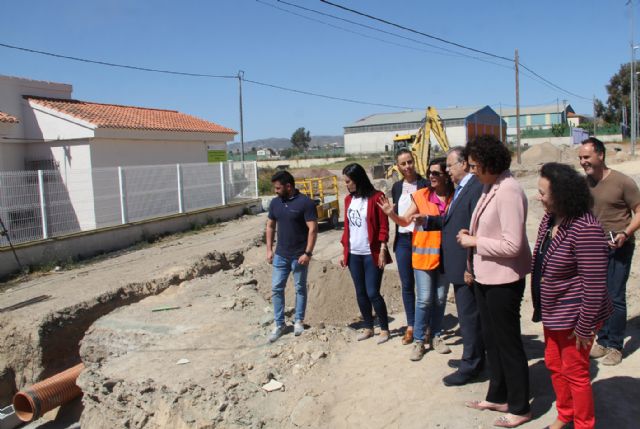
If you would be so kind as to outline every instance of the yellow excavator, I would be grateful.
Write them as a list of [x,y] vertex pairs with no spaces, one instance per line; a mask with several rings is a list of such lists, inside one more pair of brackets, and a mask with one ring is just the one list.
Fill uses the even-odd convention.
[[[445,152],[449,150],[449,144],[447,136],[445,132],[442,120],[434,107],[429,106],[426,110],[424,123],[416,134],[395,135],[394,140],[394,155],[399,149],[406,148],[411,150],[415,163],[416,172],[422,176],[426,177],[430,156],[430,135],[433,133],[441,149]],[[386,171],[386,179],[400,180],[403,176],[395,164]]]

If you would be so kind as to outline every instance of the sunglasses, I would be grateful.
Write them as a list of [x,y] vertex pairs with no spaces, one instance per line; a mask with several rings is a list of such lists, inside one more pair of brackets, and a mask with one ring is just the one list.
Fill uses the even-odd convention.
[[438,171],[429,171],[429,175],[431,176],[438,177],[442,176],[442,173]]

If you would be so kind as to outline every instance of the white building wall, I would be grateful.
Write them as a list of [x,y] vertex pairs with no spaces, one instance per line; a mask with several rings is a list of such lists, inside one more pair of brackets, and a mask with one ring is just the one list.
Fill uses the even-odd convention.
[[372,153],[379,153],[387,151],[392,152],[393,150],[393,138],[398,134],[403,134],[416,133],[418,129],[411,129],[409,130],[391,131],[379,132],[349,133],[344,135],[344,140],[345,154]]
[[22,95],[31,95],[67,99],[71,97],[72,85],[32,80],[6,76],[0,76],[0,111],[4,112],[18,118],[19,122],[10,124],[0,124],[0,136],[5,137],[4,141],[0,142],[0,171],[24,170],[24,160],[27,150],[25,146],[28,142],[24,141],[26,134],[25,130],[29,108]]
[[88,230],[96,228],[96,223],[94,205],[94,189],[91,166],[91,156],[89,140],[81,141],[53,143],[29,143],[26,159],[31,161],[54,160],[58,166],[58,173],[57,182],[65,186],[50,189],[57,193],[57,200],[67,200],[70,204],[64,215],[68,217],[67,222],[75,223],[82,230]]
[[[453,126],[446,128],[446,132],[449,143],[451,147],[456,146],[465,146],[467,142],[467,135],[465,126]],[[437,145],[436,139],[432,135],[431,139],[432,143]]]
[[[413,134],[417,132],[417,129],[383,132],[349,133],[344,135],[345,154],[359,154],[388,152],[393,153],[393,138],[398,134]],[[446,128],[447,137],[451,146],[466,144],[466,130],[464,126],[455,126]],[[433,135],[430,135],[431,145],[438,145],[437,141]]]
[[25,103],[22,95],[28,95],[66,99],[71,98],[72,86],[66,84],[38,81],[14,77],[4,76],[0,76],[0,110],[17,118],[20,122],[13,127],[8,137],[25,138],[24,127]]
[[80,120],[44,107],[32,102],[28,103],[25,99],[24,131],[25,133],[25,138],[37,140],[57,140],[62,139],[66,140],[92,138],[95,133],[93,126]]
[[24,169],[25,147],[24,143],[14,142],[4,142],[0,141],[0,171],[15,171]]
[[[94,168],[122,166],[174,164],[181,163],[200,163],[207,162],[207,145],[212,146],[213,142],[164,140],[160,141],[102,139],[98,138],[91,141],[91,163]],[[226,144],[220,142],[219,149],[226,150]]]

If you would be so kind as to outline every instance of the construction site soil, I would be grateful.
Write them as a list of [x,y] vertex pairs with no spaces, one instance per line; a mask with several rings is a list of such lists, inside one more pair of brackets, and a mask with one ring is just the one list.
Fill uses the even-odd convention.
[[[82,361],[86,368],[77,381],[83,392],[81,417],[74,427],[93,428],[290,428],[318,427],[337,428],[490,428],[498,413],[475,411],[464,407],[464,401],[483,398],[487,387],[486,374],[479,382],[460,387],[445,387],[440,380],[452,371],[447,365],[449,358],[459,358],[462,348],[451,292],[445,320],[445,339],[454,353],[441,356],[430,350],[420,362],[409,361],[410,347],[400,344],[401,329],[405,324],[398,276],[394,263],[385,270],[382,291],[392,314],[392,340],[380,346],[374,341],[355,342],[359,318],[353,285],[348,272],[338,266],[341,230],[322,229],[310,268],[306,331],[297,338],[291,330],[273,345],[265,341],[273,325],[270,301],[271,266],[266,263],[264,241],[265,213],[223,223],[192,234],[165,238],[144,248],[126,251],[98,261],[5,284],[0,296],[3,308],[48,294],[47,299],[0,314],[0,407],[7,404],[13,391]],[[623,363],[611,368],[594,361],[592,367],[598,428],[633,428],[640,419],[640,404],[634,399],[640,387],[640,300],[638,296],[639,259],[636,255],[628,285],[628,328]],[[535,420],[522,428],[542,427],[555,419],[554,395],[543,359],[542,326],[531,322],[532,306],[527,291],[522,306],[522,330],[531,372],[532,409]],[[536,160],[529,160],[527,168],[514,168],[529,198],[528,238],[534,241],[542,209],[534,197],[537,191]],[[51,428],[71,426],[55,423],[55,411],[29,427]],[[615,164],[614,168],[634,176],[640,169],[638,160]],[[288,323],[293,316],[294,288],[287,286]],[[270,392],[264,386],[268,383],[283,386]]]

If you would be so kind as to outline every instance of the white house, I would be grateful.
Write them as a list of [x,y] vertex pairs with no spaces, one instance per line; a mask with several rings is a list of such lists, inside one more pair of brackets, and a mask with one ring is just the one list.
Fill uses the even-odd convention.
[[226,142],[232,140],[236,132],[226,127],[173,110],[158,109],[81,101],[71,99],[72,87],[64,84],[36,81],[12,77],[0,76],[0,111],[15,119],[8,122],[10,126],[8,131],[4,120],[0,146],[0,171],[34,169],[52,166],[62,170],[76,168],[86,169],[112,166],[207,162],[207,150],[214,147],[226,152]]
[[[364,118],[344,127],[344,145],[346,154],[355,153],[376,153],[393,151],[393,138],[398,134],[413,134],[423,125],[425,117],[425,110],[375,114]],[[500,117],[489,105],[482,107],[462,107],[438,109],[450,146],[463,145],[470,139],[477,135],[486,134],[493,134],[500,137]],[[506,130],[506,123],[502,121],[503,136]],[[431,135],[431,143],[436,144],[435,138]]]
[[[206,163],[211,149],[226,153],[226,143],[234,138],[236,132],[224,126],[173,110],[88,102],[72,99],[72,85],[4,76],[0,77],[0,172],[27,170],[52,170],[58,177],[50,177],[48,182],[62,184],[52,192],[66,193],[77,218],[77,223],[82,230],[91,229],[104,225],[106,221],[99,219],[104,205],[114,202],[93,198],[101,186],[113,186],[113,176],[107,179],[100,168],[109,167],[194,163]],[[14,196],[0,186],[0,202],[8,206]],[[60,217],[72,217],[67,213],[61,213]]]
[[274,149],[270,148],[261,148],[256,151],[256,155],[258,159],[267,159],[278,158],[278,154],[277,153]]

